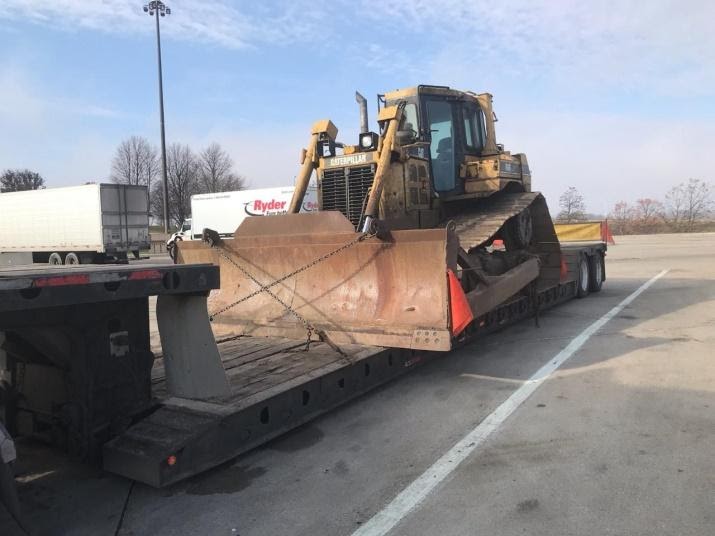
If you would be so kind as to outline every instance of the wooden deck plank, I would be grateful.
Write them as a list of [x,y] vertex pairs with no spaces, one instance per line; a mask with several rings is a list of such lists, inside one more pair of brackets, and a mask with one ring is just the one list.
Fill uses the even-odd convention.
[[[239,339],[223,342],[218,344],[219,351],[224,367],[227,371],[248,362],[296,347],[304,346],[303,342],[286,339],[255,338],[247,337],[242,337]],[[163,355],[159,354],[155,360],[152,372],[152,383],[157,384],[165,381],[165,371],[163,361]]]
[[[331,371],[344,366],[349,366],[356,359],[373,354],[382,349],[355,345],[346,345],[341,348],[349,357],[341,355],[324,343],[313,343],[308,352],[302,350],[304,343],[299,341],[284,339],[243,337],[239,339],[223,342],[218,345],[232,392],[225,402],[234,405],[248,398],[262,398],[262,393],[280,391],[282,385],[294,384],[294,379],[319,374],[321,370]],[[159,398],[167,396],[167,388],[162,364],[158,364],[153,371],[152,389],[155,396]]]

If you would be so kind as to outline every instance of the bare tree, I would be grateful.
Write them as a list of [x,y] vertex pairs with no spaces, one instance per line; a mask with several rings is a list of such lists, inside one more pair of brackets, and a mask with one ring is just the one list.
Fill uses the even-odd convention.
[[20,169],[11,170],[7,169],[0,176],[0,192],[11,192],[44,189],[44,179],[40,174],[27,169],[22,170]]
[[626,201],[621,201],[616,204],[608,216],[615,234],[626,234],[630,232],[634,217],[633,210]]
[[[190,216],[191,210],[190,201],[191,195],[198,193],[200,189],[199,180],[199,165],[196,157],[188,145],[173,143],[167,149],[167,163],[168,203],[169,221],[173,221],[177,226]],[[161,213],[163,201],[163,185],[158,181],[154,186],[151,199],[152,209],[157,213]]]
[[688,181],[677,186],[670,191],[669,195],[680,198],[682,205],[682,220],[688,231],[692,231],[694,224],[707,216],[712,206],[712,193],[710,189],[710,185],[703,181],[696,179],[689,179]]
[[685,190],[682,184],[672,188],[666,195],[665,214],[665,218],[666,220],[674,230],[678,230],[682,227],[685,216],[685,211],[686,199]]
[[207,147],[199,154],[198,161],[200,170],[199,175],[202,192],[211,193],[238,190],[245,188],[245,178],[233,172],[233,161],[226,151],[223,150],[219,144],[214,142]]
[[636,200],[635,212],[640,224],[643,225],[653,224],[663,214],[664,210],[663,204],[659,201],[651,198],[641,198]]
[[585,205],[581,195],[575,187],[570,187],[559,197],[559,203],[561,210],[557,216],[557,219],[567,222],[575,221],[584,219]]
[[121,142],[117,148],[113,159],[110,178],[114,183],[134,185],[145,185],[151,193],[153,179],[157,176],[160,169],[160,165],[156,148],[149,143],[144,137],[132,136]]
[[[156,215],[162,215],[164,210],[163,203],[164,196],[163,193],[163,185],[162,181],[156,181],[153,186],[151,192],[150,190],[149,205],[151,214]],[[169,227],[171,227],[171,207],[167,207],[169,211]]]

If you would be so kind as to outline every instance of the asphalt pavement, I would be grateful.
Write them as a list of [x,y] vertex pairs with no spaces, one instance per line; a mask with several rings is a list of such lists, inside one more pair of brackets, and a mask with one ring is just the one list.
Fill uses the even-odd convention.
[[[651,534],[712,535],[715,531],[715,254],[715,234],[620,237],[607,256],[607,280],[601,293],[567,303],[542,314],[540,328],[527,320],[435,360],[382,387],[216,469],[169,488],[158,490],[67,461],[47,448],[31,444],[20,445],[25,471],[20,479],[21,497],[27,515],[42,534],[210,535],[460,535]],[[665,269],[666,273],[624,306],[623,301]],[[534,381],[534,373],[558,361],[559,368]],[[491,433],[476,441],[462,442],[487,425]],[[590,325],[605,318],[606,322],[585,340]],[[439,470],[436,483],[428,483],[436,466]],[[463,444],[467,451],[456,454],[452,447]],[[529,398],[517,400],[528,386]],[[415,493],[415,480],[424,493]]]

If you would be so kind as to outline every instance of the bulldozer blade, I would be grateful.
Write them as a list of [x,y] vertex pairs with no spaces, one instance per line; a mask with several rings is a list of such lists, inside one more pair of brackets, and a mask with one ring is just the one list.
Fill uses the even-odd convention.
[[[358,238],[351,223],[340,212],[322,212],[310,214],[291,214],[245,219],[235,233],[233,239],[226,239],[213,247],[197,241],[179,242],[177,263],[212,263],[220,265],[221,289],[212,290],[207,302],[216,338],[242,335],[283,337],[306,340],[306,322],[336,344],[354,343],[380,346],[445,351],[451,348],[447,269],[455,269],[458,240],[453,230],[445,229],[392,231],[384,241],[373,236],[353,244],[331,256],[326,255]],[[302,267],[306,268],[293,275],[288,275]]]

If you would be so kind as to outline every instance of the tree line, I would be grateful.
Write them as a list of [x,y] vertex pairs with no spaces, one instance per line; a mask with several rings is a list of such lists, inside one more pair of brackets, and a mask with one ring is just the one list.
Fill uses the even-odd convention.
[[[607,216],[614,234],[632,234],[715,230],[713,218],[713,188],[709,183],[695,178],[690,179],[671,188],[663,201],[647,197],[637,199],[633,204],[623,201],[617,202]],[[170,222],[178,226],[190,215],[190,197],[195,194],[239,190],[246,187],[246,179],[234,171],[234,163],[226,151],[216,142],[196,153],[186,144],[175,143],[167,147],[167,178]],[[151,213],[159,216],[163,215],[163,184],[161,178],[161,164],[158,150],[143,137],[132,136],[119,144],[112,159],[110,178],[114,183],[148,186]],[[555,221],[572,222],[603,218],[602,215],[587,214],[583,195],[574,187],[569,187],[559,198],[560,209]],[[39,173],[26,169],[9,169],[0,173],[0,193],[45,188],[45,180]]]
[[[191,214],[190,197],[196,194],[239,190],[246,187],[246,179],[234,170],[234,163],[226,151],[217,143],[212,143],[196,153],[188,144],[174,143],[167,146],[166,157],[167,185],[169,205],[169,221],[178,226]],[[116,183],[123,184],[144,185],[148,187],[151,212],[158,216],[162,216],[164,195],[161,171],[161,162],[158,150],[143,137],[132,136],[119,144],[112,161],[110,179]]]
[[[687,232],[715,230],[715,223],[713,219],[713,190],[711,184],[698,179],[692,178],[671,188],[663,201],[647,197],[637,199],[633,204],[623,201],[618,201],[607,215],[613,234],[646,234],[670,232]],[[570,187],[559,198],[560,211],[555,220],[566,222],[582,221],[588,219],[583,198],[575,187]]]
[[0,193],[33,190],[41,189],[45,187],[45,183],[44,179],[39,173],[26,169],[6,169],[0,175]]

